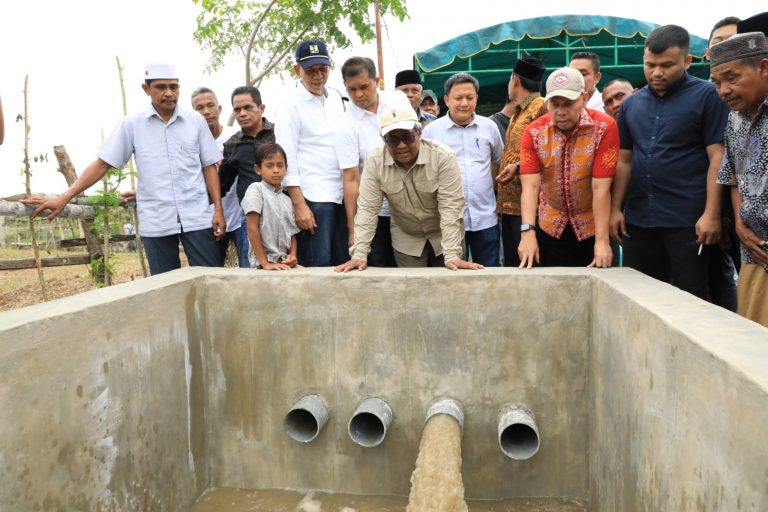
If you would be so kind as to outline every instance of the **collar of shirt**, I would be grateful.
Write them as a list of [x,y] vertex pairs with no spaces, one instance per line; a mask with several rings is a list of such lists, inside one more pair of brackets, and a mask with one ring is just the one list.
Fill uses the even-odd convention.
[[250,136],[243,132],[242,129],[233,135],[227,142],[230,143],[234,143],[239,142],[243,140],[257,140],[266,136],[270,133],[274,131],[274,124],[270,122],[265,118],[263,118],[263,125],[262,130],[259,131],[255,137]]
[[270,184],[263,180],[259,181],[259,182],[264,189],[274,194],[279,194],[283,193],[283,189],[282,184],[280,185],[279,190],[275,190],[274,186]]
[[354,104],[351,100],[348,105],[348,109],[356,119],[360,120],[364,118],[365,115],[370,115],[377,116],[382,109],[382,100],[381,95],[377,94],[377,112],[375,113],[369,111],[361,108]]
[[417,115],[419,122],[428,121],[433,121],[437,119],[437,117],[431,114],[424,112],[419,108],[417,112]]
[[324,101],[328,96],[328,92],[327,88],[323,88],[323,96],[318,96],[313,94],[305,87],[303,83],[299,82],[298,93],[299,97],[303,99],[308,102],[315,100],[320,101]]
[[664,98],[668,97],[673,94],[680,89],[690,80],[690,76],[685,70],[682,77],[669,88],[663,96],[658,95],[649,85],[646,86],[651,94],[655,97],[660,98]]
[[453,121],[452,117],[451,116],[448,112],[447,116],[449,119],[452,126],[453,127],[462,128],[466,128],[470,126],[477,125],[476,118],[476,114],[473,112],[472,116],[472,120],[466,125],[459,125]]
[[747,122],[748,122],[750,126],[758,122],[762,116],[767,115],[768,111],[768,97],[766,97],[763,102],[758,108],[758,112],[753,120],[747,111],[735,111],[734,115],[741,117]]
[[[171,117],[167,124],[171,124],[178,118],[184,118],[192,112],[188,112],[183,109],[177,104]],[[148,119],[155,116],[159,119],[165,123],[165,121],[156,110],[152,104],[150,103],[144,113],[146,119]]]
[[518,106],[519,111],[524,111],[530,104],[534,99],[541,96],[542,95],[538,92],[533,92],[524,98],[523,100]]

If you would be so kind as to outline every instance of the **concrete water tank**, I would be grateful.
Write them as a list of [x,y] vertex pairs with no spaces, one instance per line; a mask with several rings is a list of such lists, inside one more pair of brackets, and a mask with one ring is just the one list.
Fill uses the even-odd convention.
[[[407,495],[426,410],[436,397],[453,397],[463,405],[462,472],[466,498],[560,497],[591,511],[768,511],[768,330],[629,269],[491,269],[474,272],[392,269],[338,275],[327,269],[282,272],[189,268],[0,315],[0,511],[185,511],[211,488],[274,489],[312,489],[357,495]],[[538,449],[526,459],[509,458],[500,448],[499,416],[509,406],[521,406],[535,415]],[[350,440],[350,420],[361,401],[374,396],[391,408],[383,440],[371,448]],[[319,397],[324,408],[312,418],[316,429],[297,441],[286,435],[286,415],[307,394]]]

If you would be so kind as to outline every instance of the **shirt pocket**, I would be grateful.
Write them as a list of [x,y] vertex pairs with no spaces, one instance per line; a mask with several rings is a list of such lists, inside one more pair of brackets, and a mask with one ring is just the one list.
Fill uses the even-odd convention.
[[191,170],[195,168],[202,169],[202,166],[200,158],[200,147],[199,142],[196,137],[189,136],[181,138],[174,144],[175,155],[180,166],[188,170]]
[[387,201],[398,210],[402,211],[407,207],[405,187],[404,183],[398,180],[396,181],[389,181],[382,183],[381,187]]
[[434,181],[423,179],[414,180],[414,186],[421,207],[427,210],[437,210],[437,190],[438,186],[436,181]]

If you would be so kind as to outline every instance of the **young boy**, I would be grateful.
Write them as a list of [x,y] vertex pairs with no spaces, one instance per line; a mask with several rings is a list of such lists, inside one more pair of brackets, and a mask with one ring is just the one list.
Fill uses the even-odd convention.
[[269,270],[289,270],[297,265],[297,243],[295,235],[300,231],[295,222],[293,206],[289,197],[282,192],[282,182],[287,170],[286,154],[281,145],[270,143],[260,145],[256,152],[254,170],[261,177],[261,181],[251,184],[244,195],[241,205],[247,219],[247,227],[250,244],[249,260],[252,268],[261,268]]

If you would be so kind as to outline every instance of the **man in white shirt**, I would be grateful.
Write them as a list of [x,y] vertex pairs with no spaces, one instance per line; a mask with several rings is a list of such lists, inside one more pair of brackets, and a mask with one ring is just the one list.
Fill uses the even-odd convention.
[[350,259],[347,247],[347,222],[343,204],[342,175],[334,143],[334,136],[344,113],[341,95],[336,91],[328,91],[325,86],[331,70],[331,60],[324,42],[315,39],[301,42],[296,50],[296,64],[292,67],[299,80],[294,97],[278,112],[275,124],[275,137],[288,157],[288,171],[282,183],[291,198],[296,216],[296,223],[302,231],[297,235],[299,258],[299,264],[306,267],[325,267],[342,263]]
[[[383,145],[378,118],[383,111],[396,101],[409,106],[409,99],[400,90],[387,94],[377,91],[380,79],[377,75],[375,64],[369,57],[352,57],[345,62],[341,69],[342,76],[347,93],[351,101],[336,135],[336,152],[343,175],[344,203],[349,234],[349,247],[354,244],[354,225],[361,174],[366,156],[374,149]],[[385,199],[379,216],[377,227],[368,258],[369,265],[376,267],[397,267],[392,246],[389,209]]]
[[500,230],[498,224],[493,178],[498,172],[498,167],[503,154],[504,142],[495,123],[489,119],[475,114],[480,83],[469,73],[457,73],[446,80],[444,101],[448,107],[448,114],[428,124],[424,129],[423,138],[435,140],[448,146],[454,151],[461,170],[461,179],[464,191],[465,205],[464,214],[465,240],[472,261],[485,266],[499,266]]
[[584,79],[585,85],[585,90],[589,97],[585,108],[604,112],[603,100],[601,92],[596,87],[601,80],[600,63],[600,58],[596,53],[588,51],[573,53],[569,67],[579,70]]
[[146,66],[143,90],[151,99],[151,105],[144,111],[128,116],[121,121],[99,152],[97,160],[88,165],[78,179],[60,196],[45,200],[31,199],[24,202],[40,205],[33,213],[33,217],[49,209],[48,221],[55,218],[71,199],[102,179],[110,168],[123,168],[133,154],[136,160],[138,178],[137,191],[137,204],[142,237],[152,275],[180,268],[178,245],[181,239],[190,266],[219,266],[219,250],[216,240],[224,236],[226,225],[221,204],[219,182],[215,164],[221,160],[221,155],[204,119],[196,113],[178,107],[179,81],[174,65],[156,64]]
[[[206,121],[220,151],[223,155],[224,144],[237,130],[231,126],[222,125],[219,119],[223,108],[218,102],[217,95],[208,87],[198,87],[193,92],[191,98],[193,109],[202,115]],[[243,214],[236,192],[237,177],[233,185],[222,197],[222,203],[227,229],[225,236],[218,240],[220,251],[220,264],[224,266],[229,245],[231,240],[235,245],[238,258],[241,252],[240,248],[247,235],[242,228]],[[221,166],[219,162],[217,169]]]

